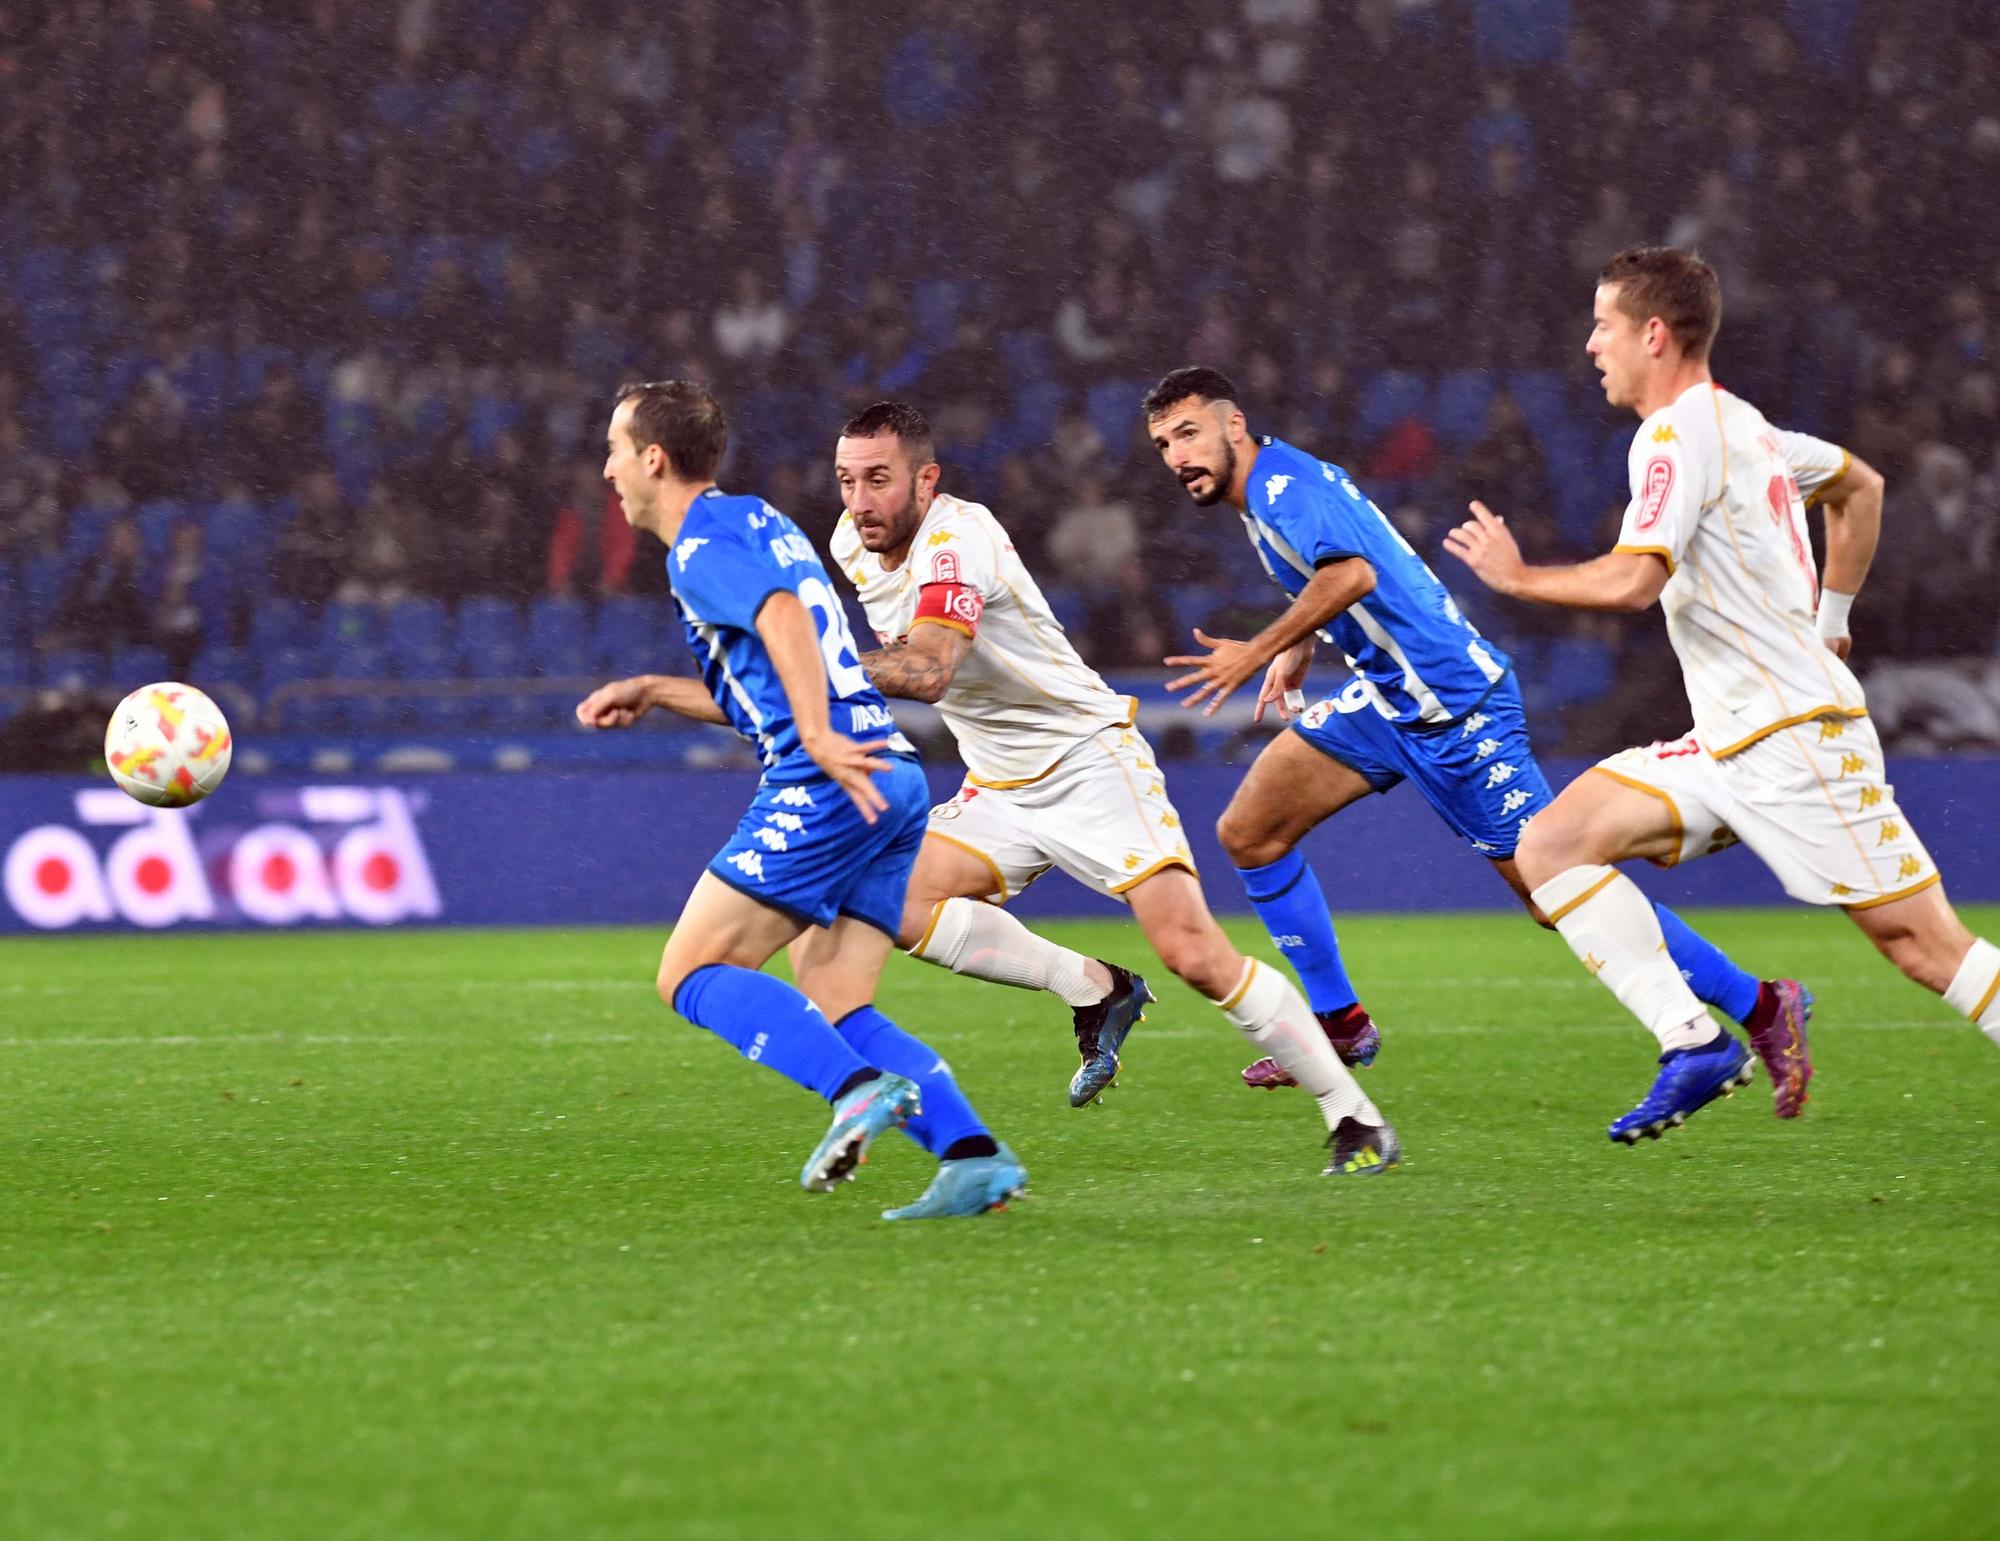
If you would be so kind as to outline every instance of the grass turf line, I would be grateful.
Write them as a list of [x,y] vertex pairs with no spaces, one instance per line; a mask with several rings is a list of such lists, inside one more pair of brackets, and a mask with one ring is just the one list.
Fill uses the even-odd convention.
[[[929,1163],[895,1139],[837,1196],[802,1195],[795,1172],[826,1118],[818,1104],[667,1013],[649,989],[660,935],[620,931],[20,940],[0,945],[0,1126],[10,1183],[0,1234],[0,1533],[10,1537],[717,1537],[794,1535],[1259,1536],[1972,1536],[1998,1533],[2000,1062],[1978,1034],[1900,978],[1834,916],[1738,911],[1700,918],[1750,968],[1799,972],[1820,993],[1813,1102],[1797,1125],[1772,1120],[1764,1081],[1654,1146],[1614,1148],[1602,1129],[1649,1081],[1649,1044],[1555,941],[1511,916],[1342,919],[1343,944],[1387,1043],[1365,1082],[1405,1134],[1408,1168],[1383,1180],[1327,1184],[1307,1102],[1238,1088],[1241,1040],[1154,964],[1155,1005],[1105,1106],[1076,1113],[1063,1096],[1075,1058],[1060,1003],[892,960],[882,1004],[950,1057],[977,1105],[1030,1166],[1032,1200],[980,1223],[888,1227],[875,1214],[923,1187]],[[1051,927],[1085,951],[1147,964],[1129,926]]]

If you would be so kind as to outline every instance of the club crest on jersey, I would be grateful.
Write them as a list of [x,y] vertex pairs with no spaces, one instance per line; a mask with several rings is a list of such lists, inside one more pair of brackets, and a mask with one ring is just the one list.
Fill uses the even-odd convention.
[[1637,529],[1643,531],[1653,528],[1663,515],[1673,487],[1675,474],[1672,461],[1664,456],[1656,456],[1649,461],[1645,474],[1643,500],[1636,524]]
[[947,550],[940,550],[934,556],[932,561],[931,582],[956,584],[960,581],[958,560],[955,552]]

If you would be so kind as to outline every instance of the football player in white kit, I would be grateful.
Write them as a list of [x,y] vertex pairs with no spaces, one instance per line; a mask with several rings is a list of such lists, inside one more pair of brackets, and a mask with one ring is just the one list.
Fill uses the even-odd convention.
[[[2000,949],[1967,931],[1946,898],[1935,863],[1897,806],[1859,684],[1848,668],[1848,615],[1879,538],[1883,480],[1872,468],[1829,442],[1780,430],[1711,379],[1708,356],[1722,315],[1719,284],[1709,264],[1686,250],[1636,247],[1618,254],[1599,277],[1589,344],[1608,401],[1643,418],[1628,459],[1631,499],[1614,551],[1582,565],[1526,566],[1505,523],[1479,503],[1445,543],[1498,593],[1577,608],[1638,611],[1660,601],[1694,714],[1687,738],[1617,753],[1575,781],[1525,829],[1516,859],[1535,899],[1582,961],[1659,1039],[1662,1067],[1644,1101],[1609,1127],[1614,1141],[1655,1137],[1750,1076],[1747,1052],[1699,1005],[1666,955],[1651,904],[1610,864],[1638,857],[1669,865],[1743,842],[1801,902],[1842,907],[1889,959],[2000,1042]],[[1814,569],[1805,516],[1811,502],[1826,508],[1825,583]]]
[[995,516],[984,506],[941,492],[931,430],[920,412],[905,404],[883,401],[845,424],[836,448],[836,471],[845,509],[830,546],[836,567],[854,583],[881,647],[860,660],[879,691],[936,704],[970,772],[957,796],[935,809],[907,892],[900,941],[913,957],[991,982],[1056,992],[1075,1009],[1083,1065],[1070,1087],[1073,1104],[1093,1100],[1118,1070],[1118,1047],[1151,994],[1137,976],[1038,937],[1000,906],[1052,867],[1129,905],[1147,941],[1172,971],[1217,1006],[1259,1051],[1273,1056],[1316,1097],[1333,1151],[1327,1175],[1376,1175],[1399,1161],[1399,1139],[1338,1058],[1299,992],[1282,972],[1238,953],[1209,913],[1181,824],[1152,751],[1134,725],[1135,701],[1115,694],[1078,656]]

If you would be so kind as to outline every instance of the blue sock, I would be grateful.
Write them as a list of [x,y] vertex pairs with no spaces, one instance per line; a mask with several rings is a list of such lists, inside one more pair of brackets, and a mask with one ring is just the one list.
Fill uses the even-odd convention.
[[1756,1006],[1759,994],[1759,980],[1744,971],[1710,942],[1692,930],[1671,909],[1656,903],[1654,907],[1669,953],[1698,999],[1721,1009],[1739,1024],[1746,1022]]
[[745,1058],[761,1063],[830,1102],[844,1083],[872,1068],[826,1020],[821,1011],[793,986],[773,976],[733,965],[715,964],[693,970],[674,993],[673,1008],[693,1023],[712,1032],[736,1048]]
[[946,1150],[961,1139],[989,1134],[952,1076],[948,1065],[932,1048],[903,1030],[872,1005],[864,1005],[843,1016],[834,1026],[853,1052],[870,1064],[916,1082],[921,1089],[922,1112],[909,1120],[904,1129],[925,1151],[941,1158]]
[[1252,903],[1275,944],[1291,964],[1303,984],[1310,1008],[1317,1014],[1343,1010],[1357,1003],[1358,996],[1344,969],[1335,932],[1319,882],[1297,849],[1267,866],[1237,869]]

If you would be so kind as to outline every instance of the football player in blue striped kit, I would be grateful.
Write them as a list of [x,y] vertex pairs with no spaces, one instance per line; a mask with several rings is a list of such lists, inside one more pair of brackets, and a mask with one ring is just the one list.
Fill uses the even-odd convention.
[[[657,978],[661,998],[689,1020],[833,1105],[833,1121],[800,1173],[808,1191],[829,1191],[854,1172],[874,1136],[899,1125],[940,1161],[938,1176],[916,1203],[884,1213],[890,1219],[971,1216],[1000,1206],[1026,1184],[1025,1168],[985,1129],[939,1055],[874,1008],[875,985],[900,923],[905,888],[925,833],[930,795],[916,756],[860,665],[844,613],[812,544],[789,518],[756,496],[725,494],[714,482],[729,436],[723,409],[699,383],[667,380],[622,388],[608,431],[605,473],[629,522],[666,542],[668,579],[702,678],[646,675],[606,684],[578,705],[578,719],[594,728],[624,728],[655,707],[735,729],[757,749],[765,769],[749,809],[695,886],[665,947]],[[812,936],[793,958],[798,989],[760,970],[808,929]]]
[[[1263,750],[1220,820],[1218,834],[1266,927],[1299,974],[1320,1025],[1345,1061],[1366,1065],[1379,1048],[1380,1033],[1348,978],[1319,882],[1296,846],[1314,826],[1361,798],[1410,780],[1451,828],[1491,862],[1539,923],[1547,924],[1514,866],[1520,829],[1554,798],[1529,743],[1521,696],[1508,658],[1466,619],[1438,579],[1345,470],[1273,438],[1251,436],[1233,384],[1217,370],[1195,367],[1171,372],[1143,399],[1152,444],[1197,505],[1225,502],[1237,511],[1266,571],[1292,600],[1284,614],[1246,643],[1194,634],[1209,651],[1165,660],[1190,669],[1168,687],[1190,691],[1183,704],[1209,710],[1261,674],[1256,716],[1269,705],[1293,725]],[[1656,907],[1669,952],[1695,994],[1740,1022],[1772,1075],[1777,1116],[1795,1116],[1804,1099],[1804,1031],[1813,1000],[1795,980],[1755,980],[1663,906]],[[1317,640],[1329,640],[1346,660],[1339,688],[1307,708],[1302,692]],[[1253,1088],[1289,1085],[1281,1067],[1266,1059],[1242,1073]]]

